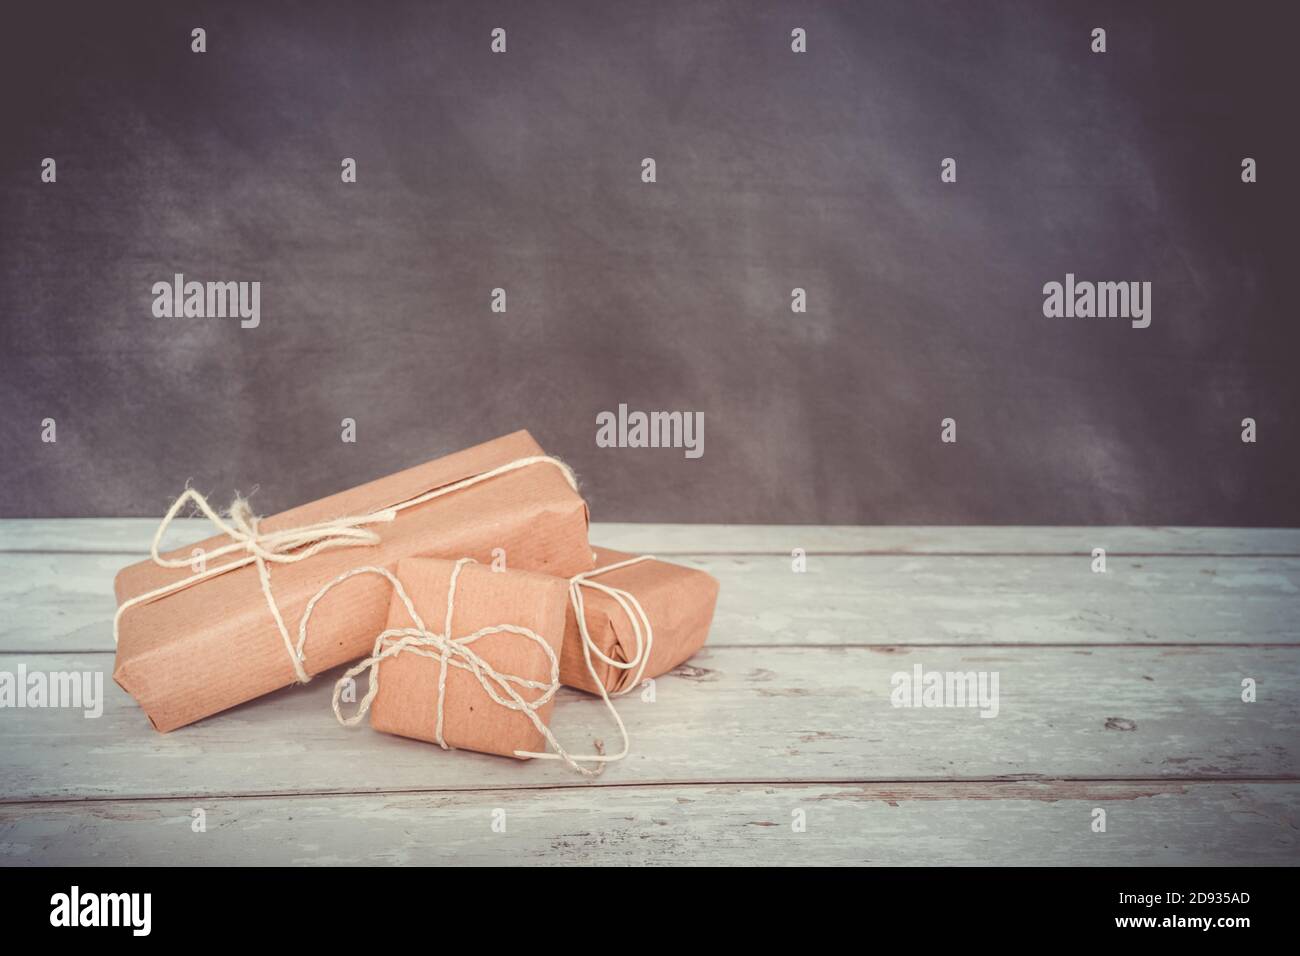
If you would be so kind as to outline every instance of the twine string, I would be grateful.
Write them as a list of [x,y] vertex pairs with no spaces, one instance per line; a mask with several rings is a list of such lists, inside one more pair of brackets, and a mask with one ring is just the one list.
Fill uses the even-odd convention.
[[[568,766],[589,777],[600,773],[578,763],[591,758],[569,755],[537,712],[554,698],[560,687],[558,654],[544,638],[531,628],[507,624],[488,625],[462,637],[452,638],[451,626],[461,568],[475,561],[469,557],[457,560],[449,577],[443,633],[429,630],[398,577],[380,567],[363,567],[344,573],[326,585],[313,597],[300,623],[299,643],[305,640],[308,623],[319,600],[332,589],[356,575],[374,573],[389,581],[410,619],[412,626],[386,629],[376,639],[371,656],[349,668],[335,684],[332,705],[337,720],[348,727],[359,722],[369,710],[379,690],[379,665],[385,660],[407,652],[432,659],[438,662],[438,690],[435,696],[435,742],[444,749],[451,749],[444,736],[447,675],[451,666],[470,672],[493,703],[523,714],[553,750],[543,756],[564,761]],[[545,652],[550,678],[547,682],[499,672],[470,646],[485,637],[504,633],[512,634],[534,642]],[[361,674],[368,671],[368,688],[352,716],[344,716],[341,705],[343,692]],[[543,691],[528,701],[520,692],[520,688]],[[515,756],[532,757],[531,752],[515,751]]]
[[[635,596],[630,592],[591,579],[603,574],[641,562],[655,559],[650,555],[642,555],[575,575],[569,581],[570,598],[577,620],[585,664],[589,674],[618,729],[622,739],[622,751],[608,756],[601,752],[576,759],[604,764],[625,758],[630,750],[630,737],[623,721],[593,663],[593,656],[610,666],[622,670],[638,668],[636,678],[615,695],[625,694],[637,686],[648,662],[653,642],[653,629],[648,616]],[[602,652],[588,630],[585,614],[584,586],[609,595],[617,602],[632,624],[637,651],[629,662],[616,661]],[[523,753],[519,755],[539,759],[557,759],[558,754],[542,753]]]
[[[300,621],[296,645],[292,640],[272,590],[270,565],[296,563],[333,548],[376,546],[382,539],[369,525],[392,523],[400,512],[533,464],[546,463],[558,468],[573,491],[579,489],[575,475],[562,460],[545,455],[524,457],[368,514],[349,516],[271,532],[261,530],[261,521],[244,497],[236,497],[223,517],[200,492],[187,486],[163,517],[151,541],[150,556],[155,564],[168,569],[192,566],[192,559],[164,557],[161,540],[186,504],[191,504],[231,541],[204,553],[205,568],[191,575],[121,602],[113,618],[113,642],[119,643],[121,618],[128,609],[156,601],[209,579],[252,564],[256,566],[262,592],[300,684],[312,680],[305,668],[306,627],[320,599],[333,587],[359,574],[376,573],[390,581],[413,622],[411,627],[387,629],[377,637],[371,657],[349,669],[336,685],[333,705],[337,720],[346,725],[356,725],[368,710],[378,690],[378,662],[406,651],[435,659],[439,664],[436,739],[445,750],[443,703],[449,666],[470,671],[493,702],[526,715],[554,752],[514,751],[517,757],[561,760],[584,775],[595,776],[608,763],[625,758],[631,745],[627,730],[596,670],[593,657],[618,670],[638,669],[635,678],[616,695],[627,693],[641,682],[653,644],[653,628],[646,612],[631,592],[590,579],[653,557],[639,556],[576,575],[569,580],[570,599],[577,619],[585,665],[622,737],[623,749],[617,754],[570,755],[536,713],[559,689],[559,660],[550,645],[532,629],[506,624],[488,626],[462,638],[450,639],[455,590],[462,566],[474,559],[458,560],[450,579],[443,634],[429,632],[399,580],[388,570],[372,566],[356,567],[333,580],[310,599]],[[486,636],[509,633],[538,643],[547,654],[552,679],[545,682],[499,673],[470,646]],[[609,595],[631,621],[636,649],[630,661],[616,661],[598,648],[586,625],[583,587]],[[368,690],[355,715],[344,718],[340,706],[341,685],[370,668]],[[543,692],[531,701],[524,699],[518,688]],[[581,761],[600,764],[596,770],[581,766]],[[211,565],[210,561],[230,556],[230,560]]]
[[364,515],[350,516],[272,532],[261,531],[260,520],[244,497],[236,497],[223,518],[200,492],[188,486],[167,511],[153,537],[150,552],[153,562],[163,568],[179,568],[193,565],[191,559],[163,557],[160,546],[165,533],[185,505],[191,502],[230,542],[204,553],[205,564],[230,555],[231,559],[125,601],[118,607],[113,620],[113,641],[118,644],[121,617],[130,608],[152,602],[209,579],[252,564],[257,567],[261,589],[294,670],[296,681],[307,684],[312,677],[306,672],[302,638],[294,647],[272,590],[270,565],[296,563],[333,548],[374,546],[380,542],[380,535],[368,525],[392,523],[400,512],[513,471],[539,463],[551,464],[560,470],[570,487],[577,492],[577,481],[571,469],[559,459],[545,455],[523,457],[474,476],[426,492],[392,506]]
[[[639,667],[638,675],[643,672],[653,640],[652,628],[642,606],[630,592],[594,582],[590,578],[652,558],[642,556],[576,575],[569,582],[570,597],[577,615],[586,666],[622,736],[623,746],[619,753],[569,754],[537,713],[559,691],[559,660],[551,646],[531,628],[502,624],[481,628],[461,638],[451,637],[459,572],[474,559],[462,558],[455,563],[449,579],[442,633],[430,631],[399,579],[386,569],[370,566],[353,569],[330,581],[310,600],[299,626],[298,647],[305,642],[309,621],[319,601],[335,587],[360,574],[377,574],[388,580],[402,604],[412,625],[386,629],[377,636],[371,656],[351,667],[335,684],[332,705],[337,721],[346,726],[354,726],[364,718],[379,691],[379,664],[402,653],[411,653],[438,661],[438,673],[435,706],[435,742],[444,749],[451,749],[444,738],[447,675],[451,666],[469,671],[492,702],[525,715],[552,750],[543,752],[514,750],[515,757],[558,760],[586,776],[599,775],[606,764],[625,758],[631,743],[624,723],[594,668],[593,654],[619,668]],[[636,635],[637,653],[630,662],[613,661],[598,649],[585,624],[582,587],[594,587],[613,596],[628,613]],[[534,641],[544,650],[550,669],[550,681],[542,681],[501,673],[470,647],[479,639],[505,632]],[[341,708],[343,691],[363,672],[368,672],[368,687],[353,715],[345,716]],[[543,691],[539,696],[526,701],[517,688]],[[595,762],[596,770],[582,765]]]

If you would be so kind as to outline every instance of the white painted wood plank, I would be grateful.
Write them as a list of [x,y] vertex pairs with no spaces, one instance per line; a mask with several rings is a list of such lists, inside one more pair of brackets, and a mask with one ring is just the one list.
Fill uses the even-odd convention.
[[[1300,643],[1300,558],[1110,557],[1105,574],[1093,574],[1089,557],[1019,556],[812,556],[806,573],[795,574],[785,556],[717,555],[677,558],[681,563],[710,572],[722,583],[711,641],[712,646],[798,644],[921,644]],[[0,652],[111,650],[112,576],[126,562],[122,556],[103,554],[0,553]]]
[[[995,784],[730,786],[605,788],[598,796],[584,788],[457,793],[356,795],[191,801],[138,801],[0,806],[0,865],[249,865],[535,864],[886,865],[1295,865],[1300,862],[1295,822],[1300,805],[1300,786],[1293,784],[1025,784]],[[1106,810],[1106,833],[1092,833],[1093,809]],[[505,833],[492,832],[493,811],[504,811]],[[204,811],[206,832],[193,832],[196,808]],[[793,832],[794,812],[803,811],[806,831]]]
[[[838,526],[597,523],[592,524],[591,537],[594,543],[622,550],[668,555],[688,553],[757,553],[789,555],[795,547],[811,553],[970,554],[1090,554],[1093,548],[1102,547],[1112,554],[1262,554],[1300,556],[1300,529],[960,526]],[[156,518],[100,518],[96,519],[0,519],[0,551],[90,551],[145,556],[158,522]],[[166,542],[173,547],[203,539],[211,533],[206,520],[181,520]]]
[[[599,778],[602,784],[1065,778],[1119,779],[1292,778],[1300,775],[1300,655],[1292,648],[1212,647],[1067,649],[1063,648],[802,648],[707,648],[674,674],[659,680],[653,704],[634,696],[620,704],[633,739],[632,755]],[[319,679],[309,685],[286,689],[171,734],[158,735],[124,692],[108,684],[103,716],[86,720],[78,710],[0,709],[0,800],[56,799],[573,786],[576,777],[561,765],[441,750],[431,745],[337,725],[330,710],[331,680]],[[891,676],[920,664],[925,670],[998,673],[999,715],[987,720],[970,708],[896,708],[891,705]],[[568,691],[559,698],[552,725],[560,738],[579,748],[612,733],[598,699]],[[48,671],[111,668],[111,655],[0,655],[0,670],[16,672],[18,665]],[[1258,680],[1259,702],[1241,703],[1239,685],[1245,676]]]
[[646,524],[612,523],[592,525],[591,537],[596,543],[622,550],[670,554],[767,553],[789,556],[794,547],[810,553],[960,554],[1054,554],[1091,555],[1093,548],[1105,548],[1109,554],[1247,554],[1300,555],[1300,529],[979,526],[831,526]]

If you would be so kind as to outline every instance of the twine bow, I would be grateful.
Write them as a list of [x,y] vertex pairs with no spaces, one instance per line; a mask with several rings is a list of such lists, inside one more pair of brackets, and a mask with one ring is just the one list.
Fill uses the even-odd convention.
[[294,646],[271,588],[270,565],[300,562],[332,548],[372,546],[380,542],[379,534],[367,526],[392,522],[401,511],[533,464],[546,463],[557,467],[575,492],[578,486],[572,471],[564,462],[549,456],[529,456],[416,496],[391,507],[364,515],[344,517],[295,528],[263,533],[260,529],[260,521],[244,498],[236,498],[223,519],[200,492],[188,487],[165,514],[154,536],[150,552],[153,562],[163,568],[191,567],[193,562],[183,558],[166,558],[161,555],[161,540],[185,504],[192,502],[230,542],[203,554],[204,563],[230,555],[239,556],[123,602],[117,609],[113,623],[114,642],[118,643],[120,618],[128,608],[152,602],[216,576],[253,564],[257,566],[261,588],[299,683],[308,683],[312,677],[304,669],[305,628],[300,627],[299,643]]

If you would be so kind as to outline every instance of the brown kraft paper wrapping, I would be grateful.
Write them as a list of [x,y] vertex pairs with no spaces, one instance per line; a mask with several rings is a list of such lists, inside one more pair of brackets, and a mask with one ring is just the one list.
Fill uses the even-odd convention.
[[[136,699],[157,730],[167,732],[296,682],[293,664],[263,593],[257,567],[248,564],[122,612],[114,680]],[[398,512],[394,521],[367,526],[379,536],[378,544],[328,549],[297,563],[269,565],[272,591],[289,632],[296,640],[298,623],[311,596],[340,574],[363,564],[392,568],[403,558],[420,555],[491,560],[493,548],[502,548],[511,567],[567,576],[592,568],[586,505],[555,465],[541,461]],[[259,530],[272,532],[385,509],[438,488],[544,452],[525,430],[509,435],[266,518]],[[304,649],[303,667],[312,675],[367,654],[386,617],[391,586],[378,576],[368,575],[350,583],[314,617]],[[120,571],[114,584],[119,603],[193,575],[191,568],[164,568],[147,559]],[[224,534],[167,554],[168,559],[188,556],[194,546],[207,551],[231,542]]]
[[[508,624],[529,629],[545,640],[558,660],[565,626],[568,590],[565,580],[546,575],[514,570],[497,572],[482,564],[464,564],[455,589],[450,636],[453,641],[485,628]],[[448,747],[516,757],[516,751],[545,752],[547,748],[542,734],[524,712],[508,708],[494,701],[470,670],[448,664],[443,709],[442,737]],[[375,730],[437,743],[437,712],[439,701],[439,659],[406,650],[381,660],[377,668],[378,689],[370,708],[370,723]],[[548,684],[554,679],[550,657],[535,641],[514,633],[494,633],[476,640],[469,647],[497,673]],[[455,561],[410,559],[398,563],[397,576],[428,630],[444,633],[449,582]],[[396,593],[390,604],[387,628],[411,627],[410,615]],[[525,702],[533,702],[543,695],[542,689],[515,687]],[[549,722],[553,698],[534,711],[544,725]],[[510,699],[500,685],[491,684],[502,699]]]
[[[685,661],[704,645],[711,624],[719,588],[718,581],[705,572],[658,560],[646,560],[590,578],[594,581],[629,592],[639,601],[652,627],[653,641],[642,679],[657,677]],[[631,661],[637,652],[632,622],[612,597],[589,589],[584,591],[585,617],[593,642],[608,658],[623,662]],[[592,680],[583,652],[582,641],[573,607],[569,608],[561,659],[561,682],[594,694],[600,689]],[[592,656],[594,669],[610,695],[630,691],[640,668],[618,669]],[[593,546],[596,569],[636,557],[635,555]]]

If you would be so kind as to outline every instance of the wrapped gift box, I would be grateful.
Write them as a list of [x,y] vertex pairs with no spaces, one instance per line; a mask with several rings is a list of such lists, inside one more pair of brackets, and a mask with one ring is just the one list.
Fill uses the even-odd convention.
[[[588,579],[626,592],[638,600],[651,626],[653,637],[645,667],[620,668],[591,657],[597,678],[611,695],[630,691],[638,681],[659,676],[685,661],[704,645],[711,624],[719,588],[717,580],[705,572],[658,560],[642,560]],[[584,617],[594,645],[608,658],[624,663],[637,659],[636,628],[632,618],[614,597],[596,588],[583,588]],[[593,693],[600,693],[584,658],[582,639],[575,612],[571,607],[566,627],[561,662],[562,683]],[[598,547],[593,549],[595,569],[635,559],[633,555]]]
[[[552,576],[515,570],[495,571],[482,564],[462,563],[452,598],[450,630],[445,627],[449,588],[456,561],[409,558],[398,563],[397,577],[427,630],[457,643],[481,630],[506,626],[530,630],[549,646],[551,655],[536,640],[512,630],[488,634],[461,645],[477,657],[478,674],[462,656],[451,655],[444,666],[438,645],[418,641],[377,662],[378,689],[370,706],[370,724],[376,730],[464,749],[509,756],[547,751],[547,744],[541,731],[523,710],[503,706],[499,700],[514,702],[501,680],[509,680],[524,703],[544,702],[532,709],[542,725],[548,723],[558,683],[558,664],[569,597],[566,581]],[[398,593],[393,594],[386,627],[394,633],[411,626],[411,615]],[[402,637],[397,633],[385,643],[372,649],[375,656]],[[447,678],[441,692],[439,676],[445,665]],[[442,740],[438,736],[440,708]]]
[[[171,585],[182,589],[129,607],[121,613],[114,679],[137,700],[157,730],[167,732],[293,683],[299,675],[266,599],[258,567],[250,563],[183,586],[194,574],[192,567],[168,568],[148,560],[123,569],[114,583],[119,604]],[[358,564],[394,568],[403,558],[420,555],[492,560],[494,549],[503,549],[509,566],[566,577],[593,566],[587,537],[588,509],[561,469],[550,461],[539,461],[398,511],[392,519],[364,525],[378,541],[327,549],[294,563],[268,564],[272,594],[288,631],[294,635],[307,602],[325,584]],[[382,511],[544,452],[526,431],[518,432],[261,520],[258,531],[272,533]],[[299,663],[308,675],[366,656],[387,615],[391,586],[373,574],[354,581],[314,617]],[[189,557],[194,546],[208,552],[232,542],[225,534],[163,556],[178,559]],[[228,558],[213,559],[218,568]]]

